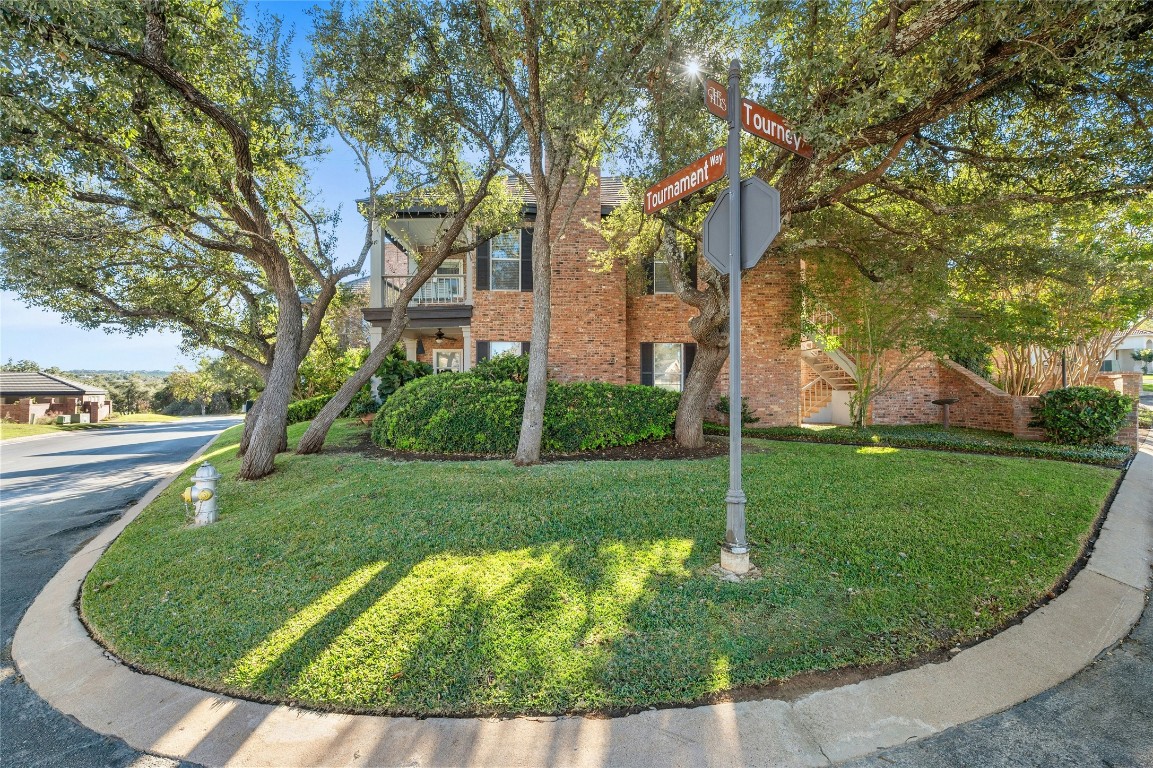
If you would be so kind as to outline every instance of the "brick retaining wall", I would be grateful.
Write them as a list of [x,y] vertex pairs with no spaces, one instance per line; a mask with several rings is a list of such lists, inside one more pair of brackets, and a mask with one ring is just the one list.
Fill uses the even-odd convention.
[[940,398],[956,398],[960,401],[950,406],[950,422],[952,426],[991,430],[1010,433],[1019,438],[1038,440],[1045,438],[1043,432],[1037,428],[1029,427],[1028,423],[1032,417],[1031,407],[1039,398],[1028,396],[1013,396],[1001,390],[980,376],[949,360],[939,360]]

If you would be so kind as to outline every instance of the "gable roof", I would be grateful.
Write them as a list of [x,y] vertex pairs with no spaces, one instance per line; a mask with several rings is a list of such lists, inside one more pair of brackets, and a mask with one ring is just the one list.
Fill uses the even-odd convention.
[[91,385],[75,382],[61,377],[40,372],[0,372],[0,396],[26,396],[49,395],[74,396],[107,394],[107,390]]

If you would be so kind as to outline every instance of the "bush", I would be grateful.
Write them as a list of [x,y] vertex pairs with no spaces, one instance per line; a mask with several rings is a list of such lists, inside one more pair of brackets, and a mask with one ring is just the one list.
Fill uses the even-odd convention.
[[528,377],[529,359],[528,355],[514,355],[507,353],[491,357],[477,363],[468,374],[489,381],[509,381],[521,383],[527,383]]
[[[381,408],[373,424],[373,441],[384,447],[420,452],[477,454],[512,454],[517,446],[527,385],[512,380],[491,381],[471,373],[441,374],[416,381],[395,394]],[[549,382],[541,450],[548,453],[567,453],[634,444],[647,439],[660,439],[671,435],[679,394],[652,387],[589,382],[564,384]]]
[[[393,393],[411,381],[431,374],[433,370],[429,364],[417,361],[406,360],[404,346],[397,344],[376,371],[376,375],[380,380],[377,389],[377,400],[381,403],[385,402]],[[373,403],[370,410],[376,410],[376,403]]]
[[288,423],[289,425],[312,420],[331,399],[333,395],[321,395],[315,397],[299,400],[289,404],[288,409]]
[[[759,422],[759,417],[755,417],[749,407],[747,397],[742,397],[741,412],[741,419],[742,425],[747,425]],[[713,407],[716,411],[727,416],[729,413],[729,400],[728,396],[720,396],[718,403]]]
[[1041,395],[1037,404],[1033,407],[1034,419],[1029,426],[1042,428],[1052,442],[1067,445],[1098,445],[1108,443],[1125,422],[1134,405],[1134,399],[1104,388],[1088,386],[1078,386],[1052,390]]

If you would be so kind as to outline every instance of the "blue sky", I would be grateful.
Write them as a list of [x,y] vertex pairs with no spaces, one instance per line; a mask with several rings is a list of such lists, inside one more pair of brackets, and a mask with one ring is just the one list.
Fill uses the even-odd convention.
[[[63,369],[146,370],[170,370],[177,365],[195,368],[196,360],[180,353],[178,335],[156,332],[135,336],[79,328],[56,313],[24,306],[17,295],[0,291],[0,360],[33,360],[45,367],[56,366]],[[351,155],[338,140],[331,153],[314,169],[313,188],[327,208],[341,207],[343,215],[337,234],[339,261],[343,263],[356,259],[363,242],[364,225],[355,209],[354,200],[364,194],[364,183]],[[286,28],[295,28],[295,44],[298,51],[303,51],[311,25],[307,10],[317,4],[311,1],[264,0],[249,4],[252,9],[271,13],[282,18]]]

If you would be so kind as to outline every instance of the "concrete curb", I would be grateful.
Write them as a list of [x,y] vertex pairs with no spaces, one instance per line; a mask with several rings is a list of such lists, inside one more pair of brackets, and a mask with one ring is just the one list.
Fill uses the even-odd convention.
[[1153,441],[1145,440],[1117,495],[1088,566],[1075,577],[1066,592],[1019,624],[954,656],[951,660],[812,694],[793,702],[770,700],[651,711],[613,720],[578,717],[493,719],[399,718],[329,714],[239,700],[132,671],[88,637],[73,608],[81,581],[104,549],[179,472],[156,486],[136,507],[79,553],[51,580],[27,612],[13,641],[13,658],[29,685],[52,705],[95,731],[115,735],[142,751],[213,766],[465,765],[470,766],[742,765],[821,766],[861,756],[1006,709],[1069,678],[1126,635],[1142,614],[1153,558]]

